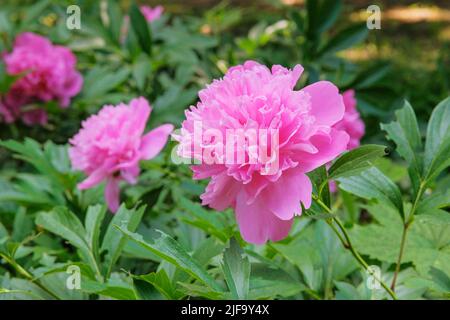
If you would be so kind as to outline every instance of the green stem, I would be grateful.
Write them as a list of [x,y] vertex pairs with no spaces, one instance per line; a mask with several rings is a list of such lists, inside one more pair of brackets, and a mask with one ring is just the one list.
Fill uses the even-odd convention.
[[[375,275],[365,260],[361,256],[354,247],[347,231],[344,226],[338,218],[335,216],[329,220],[328,219],[328,223],[336,234],[345,248],[350,251],[353,256],[358,262],[369,274],[375,278],[385,290],[392,298],[392,299],[397,300],[395,293],[380,279]],[[329,214],[333,214],[331,209],[323,203],[320,199],[313,195],[314,200]],[[338,230],[333,224],[333,221],[338,226]]]
[[406,242],[407,233],[411,224],[412,224],[414,215],[425,188],[424,189],[425,184],[422,182],[420,186],[408,217],[404,217],[403,231],[401,240],[400,247],[395,270],[393,278],[391,285],[391,290],[395,290],[396,283],[400,270]]
[[1,255],[2,258],[8,263],[20,274],[26,278],[26,279],[35,284],[48,294],[57,300],[61,299],[55,294],[48,289],[43,285],[38,280],[34,279],[33,275],[31,274],[16,262],[5,255]]
[[408,224],[404,224],[403,229],[400,247],[399,254],[397,259],[396,266],[393,278],[391,285],[391,289],[395,291],[395,287],[398,275],[400,271],[401,263],[404,251],[404,249],[406,241],[406,237],[408,228]]

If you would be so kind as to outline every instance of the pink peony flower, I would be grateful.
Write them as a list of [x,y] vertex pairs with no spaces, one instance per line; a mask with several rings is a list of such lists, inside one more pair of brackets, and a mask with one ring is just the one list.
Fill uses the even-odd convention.
[[164,10],[165,9],[161,6],[157,6],[153,8],[149,6],[145,5],[139,6],[142,13],[148,22],[152,22],[160,18]]
[[119,206],[119,183],[122,179],[131,184],[136,184],[140,170],[139,165],[139,160],[148,160],[158,155],[163,148],[174,127],[170,124],[162,125],[144,135],[144,130],[152,109],[147,101],[143,97],[132,100],[129,105],[121,104],[114,106],[108,105],[103,107],[97,115],[93,115],[82,123],[82,128],[70,141],[69,155],[74,168],[83,171],[88,177],[78,185],[79,190],[89,189],[106,180],[105,198],[109,208],[112,212],[116,212]]
[[[343,119],[334,125],[334,128],[340,130],[346,131],[350,138],[349,142],[347,146],[347,150],[351,150],[358,147],[360,145],[360,141],[363,136],[365,132],[365,125],[361,118],[359,113],[356,108],[357,102],[355,98],[355,90],[347,90],[342,94],[345,108],[345,111]],[[330,192],[337,192],[337,187],[335,181],[330,181]]]
[[[302,214],[301,202],[306,209],[311,206],[312,185],[306,173],[332,160],[346,149],[349,139],[348,133],[333,127],[344,116],[344,107],[343,100],[336,86],[323,80],[297,91],[293,90],[304,69],[298,64],[292,71],[276,64],[270,69],[254,61],[248,61],[243,64],[229,69],[223,79],[215,81],[199,93],[200,102],[186,111],[186,119],[182,125],[181,133],[175,137],[180,143],[178,150],[179,155],[197,160],[204,160],[206,154],[211,154],[216,162],[205,161],[192,167],[194,179],[212,178],[201,198],[202,204],[218,210],[234,208],[241,234],[246,241],[257,244],[263,244],[268,240],[279,241],[288,235],[294,216]],[[270,138],[276,136],[278,140],[259,138],[256,145],[245,145],[226,133],[240,130],[256,129],[260,131],[271,130]],[[245,156],[243,161],[222,161],[228,154],[229,140],[235,155],[244,150]],[[269,151],[269,160],[256,156],[257,150],[267,147]],[[203,128],[202,134],[198,135],[195,129],[199,122]],[[210,129],[216,134],[205,134]],[[218,140],[219,132],[223,138]],[[256,157],[258,161],[250,161]]]
[[6,66],[6,72],[10,75],[24,75],[15,82],[8,93],[0,101],[0,113],[6,122],[12,122],[21,117],[26,124],[45,124],[47,120],[47,113],[41,109],[26,108],[31,104],[38,102],[47,102],[56,99],[62,107],[67,107],[72,97],[79,93],[82,87],[82,76],[75,70],[76,58],[68,48],[52,44],[48,39],[33,33],[27,32],[19,35],[15,40],[12,52],[3,55],[3,59]]

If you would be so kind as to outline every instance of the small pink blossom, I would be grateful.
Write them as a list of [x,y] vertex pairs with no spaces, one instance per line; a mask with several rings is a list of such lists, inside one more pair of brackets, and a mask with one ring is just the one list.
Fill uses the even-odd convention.
[[[347,150],[351,150],[358,147],[360,145],[360,141],[363,136],[365,132],[365,125],[361,118],[359,113],[356,107],[357,103],[354,90],[347,90],[342,94],[345,108],[345,111],[343,119],[334,125],[334,128],[340,130],[346,131],[350,138],[349,142],[347,146]],[[330,192],[337,192],[337,187],[335,181],[330,181]]]
[[345,108],[345,111],[343,119],[334,125],[334,128],[347,132],[350,137],[350,140],[347,147],[348,150],[352,150],[360,145],[360,141],[363,136],[365,132],[365,126],[356,107],[357,103],[354,90],[347,90],[342,94]]
[[12,86],[6,95],[0,99],[0,113],[3,117],[4,121],[10,123],[21,117],[26,124],[45,124],[47,120],[46,110],[29,108],[29,105],[39,102],[58,101],[61,107],[67,107],[73,97],[81,91],[83,78],[76,70],[76,57],[68,48],[52,44],[47,38],[30,32],[26,32],[19,35],[15,40],[12,52],[3,54],[3,59],[6,66],[6,72],[10,75],[17,75],[21,77]]
[[106,105],[96,114],[83,121],[81,130],[70,140],[69,154],[73,168],[84,172],[88,177],[78,185],[79,190],[89,189],[106,180],[105,198],[109,208],[112,212],[116,212],[119,206],[119,182],[123,180],[131,184],[136,184],[140,172],[139,161],[152,159],[160,153],[173,129],[171,124],[162,125],[144,135],[144,131],[151,112],[151,107],[146,99],[142,98],[133,99],[128,105],[120,104],[116,106]]
[[[222,79],[216,80],[199,93],[200,102],[186,111],[186,119],[182,125],[181,133],[176,138],[180,143],[178,149],[179,155],[199,160],[198,150],[209,151],[213,146],[215,156],[221,160],[226,152],[220,148],[228,142],[194,134],[196,122],[201,121],[204,130],[213,129],[227,139],[226,131],[232,129],[273,129],[278,131],[277,157],[278,169],[267,174],[265,163],[249,163],[252,151],[249,147],[244,161],[240,163],[228,163],[200,164],[192,166],[194,179],[211,179],[202,197],[202,204],[218,210],[233,207],[242,236],[245,240],[252,243],[261,244],[268,240],[279,241],[287,236],[291,228],[294,217],[302,213],[301,202],[305,208],[311,207],[312,185],[306,173],[334,159],[346,149],[349,139],[348,133],[332,127],[343,118],[345,108],[337,87],[330,82],[320,81],[298,91],[294,88],[303,71],[303,67],[299,65],[290,70],[278,65],[269,68],[254,61],[248,61],[241,65],[230,68]],[[236,145],[236,151],[243,146]]]
[[161,6],[160,5],[153,8],[149,6],[145,5],[141,5],[140,8],[141,12],[148,22],[152,22],[159,19],[164,11],[164,8]]

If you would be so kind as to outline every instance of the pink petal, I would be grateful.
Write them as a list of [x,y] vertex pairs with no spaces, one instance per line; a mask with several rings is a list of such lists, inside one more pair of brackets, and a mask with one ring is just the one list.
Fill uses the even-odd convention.
[[116,178],[108,178],[104,192],[106,202],[111,212],[116,213],[119,207],[120,198],[119,195],[120,191],[119,186],[119,180]]
[[137,183],[137,179],[139,175],[140,171],[140,169],[138,165],[134,165],[136,166],[131,166],[120,171],[121,175],[122,178],[127,182],[132,185]]
[[88,189],[94,187],[102,182],[107,176],[107,174],[103,167],[98,169],[93,172],[84,180],[80,183],[78,185],[78,189],[83,190]]
[[356,109],[357,102],[355,96],[355,91],[352,89],[346,91],[342,94],[344,105],[345,105],[346,111],[352,111]]
[[316,119],[315,124],[324,125],[333,125],[342,119],[344,115],[345,109],[342,96],[340,95],[337,87],[329,81],[320,81],[303,88],[301,91],[308,93],[311,98],[311,113]]
[[260,197],[264,198],[268,209],[280,219],[285,220],[291,220],[296,215],[301,215],[301,207],[300,202],[302,202],[305,208],[309,208],[311,204],[312,186],[310,179],[298,169],[292,169],[290,170],[286,170],[277,182],[269,185],[267,187],[260,196]]
[[236,196],[240,189],[239,183],[238,183],[233,179],[224,173],[213,177],[206,188],[205,193],[201,195],[202,205],[207,205],[212,208],[216,210],[221,211],[233,206]]
[[308,172],[323,165],[339,156],[343,152],[347,150],[347,146],[349,141],[349,135],[344,131],[332,129],[331,130],[329,135],[320,134],[313,136],[310,140],[316,148],[317,148],[318,152],[313,154],[305,152],[300,152],[295,155],[295,159],[297,159],[300,163],[300,169],[304,172]]
[[224,166],[219,164],[214,164],[210,165],[195,165],[191,166],[191,170],[193,171],[193,179],[198,180],[202,179],[209,178],[212,176],[219,174],[224,170]]
[[170,134],[174,129],[173,125],[169,124],[165,124],[156,128],[143,136],[140,150],[144,159],[148,160],[158,155],[164,147],[167,141]]
[[268,208],[263,199],[258,199],[249,205],[245,192],[240,192],[237,197],[235,212],[242,237],[245,241],[256,244],[263,244],[269,240],[274,241],[279,241],[283,239],[288,235],[294,219],[288,220],[282,220],[275,216]]

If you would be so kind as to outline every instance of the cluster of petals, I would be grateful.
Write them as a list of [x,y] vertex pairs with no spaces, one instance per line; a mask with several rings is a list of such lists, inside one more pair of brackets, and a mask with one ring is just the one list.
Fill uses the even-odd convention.
[[82,128],[70,141],[71,146],[69,150],[69,154],[73,168],[84,172],[88,176],[77,187],[82,190],[94,187],[105,181],[105,198],[109,208],[112,212],[116,212],[119,206],[120,194],[119,182],[124,181],[130,184],[136,184],[140,171],[139,164],[140,160],[149,160],[158,155],[166,143],[174,127],[170,124],[164,124],[144,134],[145,129],[152,109],[148,102],[145,98],[140,97],[132,100],[129,104],[120,104],[116,106],[106,105],[97,114],[90,117],[82,123]]
[[52,44],[47,38],[30,32],[25,32],[16,37],[12,51],[3,54],[2,59],[5,64],[7,74],[19,77],[4,96],[0,97],[0,114],[5,122],[9,123],[21,118],[27,124],[44,124],[48,121],[46,111],[36,107],[36,104],[42,102],[57,101],[61,107],[67,107],[70,103],[71,98],[78,94],[82,88],[83,78],[76,69],[76,56],[66,47]]
[[[312,185],[307,173],[331,161],[348,148],[349,136],[345,131],[334,126],[344,118],[345,107],[342,96],[336,86],[324,80],[310,85],[300,90],[294,90],[304,68],[299,64],[291,70],[278,65],[269,68],[254,61],[248,61],[243,64],[230,68],[222,79],[214,81],[199,93],[200,102],[186,111],[186,119],[183,123],[180,133],[176,138],[180,143],[178,149],[179,155],[201,161],[198,150],[209,151],[213,147],[215,155],[218,159],[223,158],[223,154],[217,146],[218,140],[194,133],[196,123],[201,122],[204,133],[209,129],[223,133],[223,138],[220,144],[227,145],[227,130],[268,129],[276,129],[278,136],[277,146],[268,146],[277,149],[275,153],[278,166],[268,174],[266,163],[250,163],[252,149],[248,148],[245,161],[235,163],[223,162],[194,164],[192,167],[194,179],[211,179],[201,199],[203,204],[219,211],[233,207],[242,237],[248,242],[262,244],[269,240],[278,241],[286,237],[290,230],[295,216],[302,214],[302,207],[309,208],[311,204],[312,192]],[[263,141],[258,142],[260,148]]]

